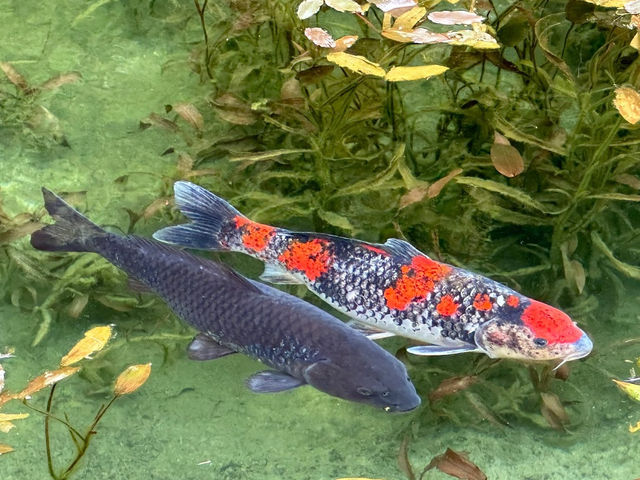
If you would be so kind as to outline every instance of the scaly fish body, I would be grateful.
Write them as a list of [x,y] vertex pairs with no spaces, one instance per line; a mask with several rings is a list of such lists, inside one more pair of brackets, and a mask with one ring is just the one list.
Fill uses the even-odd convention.
[[177,207],[195,223],[166,228],[154,234],[155,239],[192,248],[240,251],[264,261],[267,266],[261,278],[276,283],[302,283],[332,306],[358,321],[374,328],[435,345],[411,347],[409,352],[426,355],[479,351],[493,357],[532,360],[571,360],[585,356],[591,351],[592,343],[586,334],[562,311],[527,297],[497,282],[466,270],[432,260],[405,241],[392,239],[381,245],[330,235],[296,232],[252,222],[223,200],[204,189],[188,182],[177,182],[175,186]]
[[211,359],[235,352],[241,352],[260,361],[273,368],[276,372],[263,372],[253,376],[248,383],[255,392],[270,392],[284,390],[307,383],[331,395],[383,408],[389,411],[405,411],[417,407],[420,401],[402,363],[389,353],[361,334],[321,309],[272,287],[247,279],[221,265],[154,241],[134,236],[121,236],[109,233],[92,223],[51,192],[44,190],[46,208],[57,222],[32,234],[31,244],[40,250],[87,251],[98,253],[162,297],[178,316],[201,332],[189,349],[193,359]]

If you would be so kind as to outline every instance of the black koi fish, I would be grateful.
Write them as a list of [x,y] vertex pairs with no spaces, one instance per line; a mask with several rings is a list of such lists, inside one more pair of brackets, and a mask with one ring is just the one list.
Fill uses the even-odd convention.
[[135,236],[121,236],[107,232],[87,219],[52,192],[43,188],[46,209],[57,222],[32,233],[31,244],[39,250],[93,252],[99,254],[162,297],[178,316],[201,332],[189,346],[189,357],[200,360],[214,359],[236,352],[243,353],[264,363],[273,369],[255,374],[247,382],[249,389],[259,393],[283,391],[307,384],[333,396],[382,408],[387,411],[407,411],[418,407],[420,400],[403,364],[392,355],[361,334],[322,310],[289,294],[243,277],[226,267],[154,241]]

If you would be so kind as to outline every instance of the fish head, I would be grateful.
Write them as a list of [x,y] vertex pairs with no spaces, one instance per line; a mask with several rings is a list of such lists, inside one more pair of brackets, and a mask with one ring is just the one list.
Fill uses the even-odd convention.
[[528,361],[546,361],[559,360],[563,363],[585,357],[591,352],[593,345],[589,336],[575,324],[567,314],[549,305],[533,300],[526,299],[516,308],[506,306],[497,313],[495,317],[482,324],[476,331],[474,339],[477,346],[491,358],[509,358]]
[[377,365],[373,362],[358,364],[357,368],[354,364],[344,365],[327,360],[318,361],[305,370],[304,377],[308,384],[328,394],[351,401],[367,404],[377,408],[381,408],[388,412],[406,412],[417,408],[421,402],[403,364],[389,354],[391,362],[387,362],[383,365]]

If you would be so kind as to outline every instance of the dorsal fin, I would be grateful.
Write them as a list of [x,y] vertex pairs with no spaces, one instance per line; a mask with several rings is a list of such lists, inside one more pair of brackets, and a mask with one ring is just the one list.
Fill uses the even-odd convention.
[[388,238],[385,243],[381,245],[383,248],[393,254],[406,259],[409,260],[417,256],[421,256],[429,258],[428,256],[421,252],[409,243],[403,240],[395,238]]

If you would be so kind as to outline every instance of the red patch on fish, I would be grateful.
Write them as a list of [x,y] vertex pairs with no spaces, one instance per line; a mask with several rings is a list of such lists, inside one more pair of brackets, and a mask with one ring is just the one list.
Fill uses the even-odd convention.
[[332,262],[332,256],[327,248],[329,243],[328,241],[320,239],[315,239],[305,242],[294,240],[288,247],[278,258],[289,270],[296,270],[301,271],[306,275],[309,280],[313,281],[328,270]]
[[487,311],[491,310],[492,306],[492,302],[488,294],[484,293],[484,294],[479,293],[474,297],[473,305],[476,310],[483,311]]
[[407,307],[410,302],[424,299],[428,294],[434,290],[435,284],[448,275],[451,271],[451,267],[441,264],[423,256],[417,256],[412,259],[411,265],[403,265],[401,268],[401,275],[397,280],[394,286],[387,288],[384,293],[388,308],[403,310]]
[[520,303],[518,297],[517,297],[514,295],[509,295],[507,299],[507,305],[508,305],[514,308],[518,307],[519,303]]
[[582,336],[581,330],[577,328],[568,315],[561,311],[555,308],[538,301],[532,300],[530,304],[523,312],[521,318],[524,324],[530,328],[536,337],[540,337],[546,339],[550,344],[559,343],[572,343],[578,341]]
[[368,244],[362,244],[361,246],[366,249],[381,255],[385,256],[389,256],[389,253],[382,249]]
[[436,309],[440,315],[447,316],[451,316],[456,313],[459,306],[459,304],[455,302],[451,295],[444,295],[440,300],[436,307]]
[[243,245],[250,250],[259,251],[264,250],[275,232],[275,228],[270,226],[257,223],[250,220],[242,216],[236,216],[234,219],[236,228],[243,230],[241,236]]

